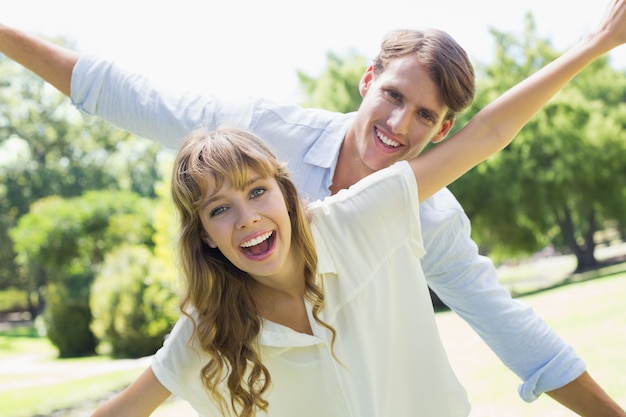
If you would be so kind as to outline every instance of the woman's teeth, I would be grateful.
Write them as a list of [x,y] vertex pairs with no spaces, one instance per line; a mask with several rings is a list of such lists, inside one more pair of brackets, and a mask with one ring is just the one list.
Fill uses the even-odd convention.
[[245,242],[241,245],[241,247],[246,248],[258,245],[259,244],[268,239],[272,234],[272,232],[268,232],[264,234]]

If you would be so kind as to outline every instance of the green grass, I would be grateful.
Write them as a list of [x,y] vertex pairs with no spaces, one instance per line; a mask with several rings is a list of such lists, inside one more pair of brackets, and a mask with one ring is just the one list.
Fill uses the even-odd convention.
[[140,370],[127,370],[70,381],[27,388],[0,391],[0,415],[8,417],[30,417],[34,415],[48,415],[51,411],[69,408],[79,402],[101,399],[105,395],[125,387],[139,375]]
[[[587,364],[589,373],[622,407],[626,409],[626,362],[623,357],[626,339],[626,273],[612,273],[604,277],[591,277],[587,281],[568,284],[519,298],[531,306],[567,342],[572,345]],[[438,325],[453,367],[467,391],[473,407],[472,417],[506,416],[511,417],[549,416],[554,417],[573,417],[577,415],[557,404],[545,394],[530,405],[522,401],[516,391],[521,381],[500,362],[496,356],[464,322],[452,312],[438,313]]]
[[[34,327],[18,327],[10,330],[0,331],[0,362],[7,363],[4,367],[0,364],[0,398],[0,416],[13,417],[30,417],[34,415],[49,415],[52,411],[71,407],[80,402],[100,399],[109,393],[117,391],[129,384],[142,372],[143,367],[139,365],[130,369],[93,372],[94,376],[90,375],[57,382],[57,377],[66,369],[68,373],[75,369],[95,369],[110,364],[115,360],[104,356],[98,356],[69,359],[59,359],[57,351],[47,338],[39,336]],[[20,372],[20,368],[13,372],[6,370],[20,360],[28,361],[29,365],[40,369],[39,373]]]

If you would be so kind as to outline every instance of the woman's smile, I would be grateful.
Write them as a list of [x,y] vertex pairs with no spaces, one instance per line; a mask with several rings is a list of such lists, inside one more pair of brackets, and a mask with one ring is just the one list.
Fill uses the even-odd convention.
[[276,246],[276,231],[268,231],[246,241],[240,245],[241,252],[248,258],[254,260],[261,260],[265,259],[271,255]]

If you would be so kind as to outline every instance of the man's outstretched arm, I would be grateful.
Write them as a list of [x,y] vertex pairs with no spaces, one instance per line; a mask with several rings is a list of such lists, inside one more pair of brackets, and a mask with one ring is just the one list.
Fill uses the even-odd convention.
[[68,97],[70,93],[72,71],[80,55],[75,52],[4,25],[0,23],[0,52],[35,73]]
[[626,417],[626,412],[614,401],[604,391],[586,371],[582,375],[563,387],[546,393],[551,397],[571,410],[584,417]]

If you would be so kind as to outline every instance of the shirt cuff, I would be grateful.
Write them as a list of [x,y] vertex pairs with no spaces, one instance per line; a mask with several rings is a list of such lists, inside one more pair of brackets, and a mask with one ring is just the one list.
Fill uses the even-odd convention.
[[573,347],[569,347],[562,351],[549,362],[528,378],[524,383],[520,385],[518,391],[520,396],[524,401],[529,402],[535,401],[542,393],[561,388],[580,376],[586,369],[586,365],[582,359],[575,353]]

